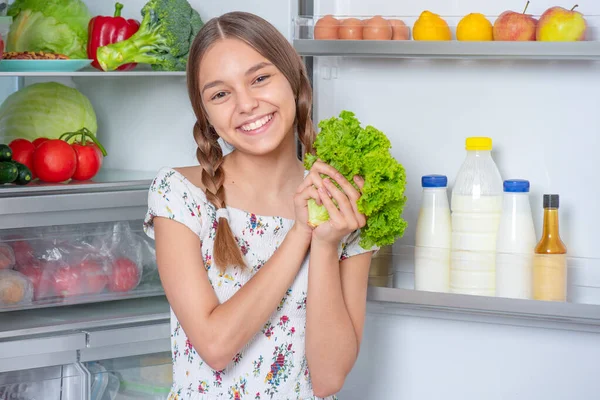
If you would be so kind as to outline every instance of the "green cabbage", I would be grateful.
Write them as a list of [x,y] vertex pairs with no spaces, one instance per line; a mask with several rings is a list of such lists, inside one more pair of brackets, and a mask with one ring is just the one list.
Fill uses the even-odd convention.
[[6,51],[40,51],[63,54],[74,59],[87,59],[88,24],[91,18],[89,11],[85,3],[80,0],[15,0],[9,7],[7,14],[13,18],[6,41]]
[[16,138],[24,138],[30,140],[40,137],[57,138],[64,132],[73,132],[85,127],[95,135],[97,128],[97,121],[95,112],[89,99],[78,90],[56,82],[46,82],[29,85],[7,97],[0,107],[0,138],[5,144]]
[[[394,159],[390,153],[391,144],[388,138],[382,132],[371,126],[362,129],[353,112],[342,111],[339,117],[321,121],[318,126],[322,129],[317,136],[314,144],[316,155],[306,154],[304,162],[305,167],[309,170],[318,158],[337,169],[354,187],[358,189],[352,178],[356,175],[363,177],[365,181],[361,196],[357,203],[358,210],[366,216],[366,226],[361,229],[361,239],[359,244],[365,249],[370,249],[375,245],[380,247],[393,244],[395,240],[403,235],[407,225],[406,221],[401,217],[406,200],[404,195],[406,180],[404,167]],[[324,206],[318,206],[312,198],[308,204],[309,224],[316,226],[328,220],[329,216]]]

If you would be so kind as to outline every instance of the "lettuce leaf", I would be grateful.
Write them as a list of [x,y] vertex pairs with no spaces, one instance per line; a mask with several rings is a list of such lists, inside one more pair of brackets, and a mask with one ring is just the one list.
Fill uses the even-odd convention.
[[[319,124],[320,131],[316,138],[314,145],[316,154],[306,154],[304,161],[305,168],[310,169],[316,160],[319,159],[337,169],[357,189],[352,177],[359,174],[365,181],[361,196],[357,203],[358,210],[366,216],[366,226],[361,229],[360,246],[367,250],[375,246],[384,246],[393,244],[395,240],[403,235],[408,223],[401,217],[406,201],[405,192],[406,178],[405,169],[390,153],[391,143],[384,133],[371,126],[362,128],[354,113],[345,110],[340,113],[339,118],[334,117],[326,120],[322,120]],[[309,203],[309,223],[315,227],[328,220],[329,216],[324,207]]]
[[6,42],[6,51],[40,51],[63,54],[74,59],[87,59],[88,26],[91,16],[85,3],[81,0],[15,0],[10,6],[7,13],[13,19]]

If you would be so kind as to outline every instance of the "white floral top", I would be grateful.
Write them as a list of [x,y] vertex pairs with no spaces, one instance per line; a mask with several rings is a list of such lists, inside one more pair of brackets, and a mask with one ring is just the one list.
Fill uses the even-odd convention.
[[[213,370],[199,357],[171,309],[173,384],[169,399],[202,400],[225,399],[242,400],[246,399],[257,400],[273,399],[280,400],[310,400],[317,399],[313,394],[305,351],[306,297],[308,282],[308,255],[293,284],[260,332],[239,352],[225,369],[220,371]],[[154,239],[153,218],[159,216],[173,219],[185,225],[201,238],[203,260],[210,281],[220,302],[225,302],[232,296],[264,265],[284,239],[294,220],[273,216],[259,216],[239,209],[228,207],[231,227],[249,268],[246,272],[230,268],[224,274],[212,266],[212,255],[217,223],[215,206],[208,202],[203,191],[194,185],[178,172],[169,168],[163,168],[158,173],[149,189],[148,210],[144,223],[144,229],[147,235]],[[340,259],[366,252],[358,244],[358,231],[343,239],[339,248]]]

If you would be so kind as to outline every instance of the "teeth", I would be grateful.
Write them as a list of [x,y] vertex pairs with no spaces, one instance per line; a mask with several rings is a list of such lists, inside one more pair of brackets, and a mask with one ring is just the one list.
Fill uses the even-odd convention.
[[261,127],[267,123],[272,119],[272,115],[269,115],[264,117],[257,121],[251,122],[253,123],[247,124],[242,126],[241,129],[245,131],[251,131],[257,129]]

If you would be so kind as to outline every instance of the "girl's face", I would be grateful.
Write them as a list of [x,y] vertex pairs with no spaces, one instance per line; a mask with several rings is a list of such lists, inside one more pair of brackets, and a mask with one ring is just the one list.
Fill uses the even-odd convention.
[[208,50],[201,61],[199,77],[201,96],[209,121],[220,137],[240,151],[255,155],[269,154],[278,149],[285,140],[293,140],[296,106],[293,91],[287,79],[272,63],[251,47],[242,41],[234,39],[225,39],[217,42]]

